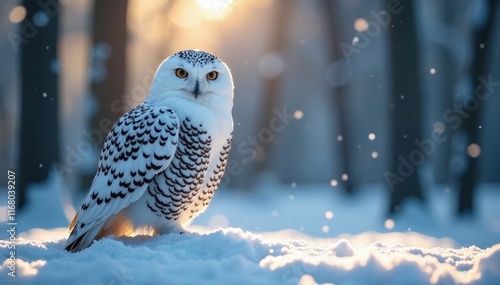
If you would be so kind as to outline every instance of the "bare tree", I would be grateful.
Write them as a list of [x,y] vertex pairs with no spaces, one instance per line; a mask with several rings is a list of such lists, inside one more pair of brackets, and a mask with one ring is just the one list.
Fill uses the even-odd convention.
[[19,182],[17,189],[17,199],[18,207],[22,208],[26,203],[26,189],[28,184],[45,180],[48,175],[52,162],[56,161],[59,155],[58,130],[58,69],[57,50],[59,11],[59,1],[53,1],[44,2],[26,0],[21,3],[26,9],[26,16],[21,25],[23,39],[20,48],[21,74],[21,115],[19,173],[18,172]]
[[392,85],[390,111],[392,118],[392,147],[391,166],[392,172],[388,175],[387,171],[385,177],[391,189],[391,198],[388,212],[393,213],[397,211],[403,201],[410,197],[414,197],[420,200],[424,199],[418,174],[418,166],[424,161],[424,155],[418,155],[414,141],[420,137],[421,123],[420,111],[421,103],[421,89],[419,71],[419,53],[416,33],[413,3],[409,1],[402,1],[399,13],[393,13],[391,20],[389,38],[389,48],[392,65]]
[[[124,109],[125,103],[121,101],[125,90],[126,64],[126,52],[127,30],[126,20],[128,1],[114,0],[100,0],[94,2],[93,29],[92,60],[91,80],[92,84],[91,89],[96,102],[97,107],[96,111],[91,118],[91,122],[90,126],[92,130],[99,131],[101,135],[93,137],[93,142],[99,152],[103,144],[105,138],[114,123],[122,114],[128,110]],[[83,173],[84,185],[89,185],[95,173]]]
[[[470,115],[462,121],[461,129],[466,134],[468,147],[474,144],[479,145],[479,121],[481,112],[484,108],[484,103],[478,103],[476,89],[483,84],[488,75],[490,68],[489,62],[492,43],[492,32],[498,5],[498,1],[494,0],[488,0],[489,8],[487,18],[483,25],[477,26],[474,32],[473,47],[474,54],[472,61],[471,79],[475,88],[471,93],[468,102],[465,102],[462,111]],[[466,167],[460,178],[458,209],[458,214],[472,214],[474,207],[474,191],[478,175],[478,157],[470,153],[466,158]]]
[[92,57],[93,71],[92,78],[92,92],[98,101],[98,112],[92,119],[92,128],[99,128],[99,123],[104,117],[114,122],[120,117],[125,110],[116,111],[112,109],[112,102],[116,99],[121,99],[125,88],[126,64],[126,45],[127,33],[126,18],[128,1],[114,0],[102,0],[94,2],[93,38]]
[[[437,24],[432,26],[433,31],[429,31],[434,35],[430,42],[435,44],[436,52],[436,57],[432,59],[433,65],[438,72],[429,76],[432,88],[430,95],[435,99],[434,103],[439,111],[435,120],[441,122],[443,114],[449,107],[453,105],[453,100],[460,74],[460,56],[459,47],[464,41],[460,29],[455,27],[462,25],[463,14],[464,8],[460,7],[456,0],[445,0],[434,3],[429,3],[429,6],[436,11],[435,15]],[[434,180],[438,183],[450,183],[450,175],[451,139],[447,139],[435,147],[436,151],[433,157]],[[452,128],[444,128],[444,132],[442,135],[448,138],[452,136]]]
[[[325,22],[327,50],[330,50],[329,58],[330,62],[334,62],[343,59],[344,57],[340,47],[342,42],[346,42],[342,30],[342,24],[340,20],[340,14],[338,13],[341,9],[339,1],[322,0],[321,2],[323,6],[323,17]],[[350,144],[350,138],[348,130],[347,107],[346,97],[347,95],[346,84],[340,86],[332,87],[332,93],[330,99],[332,106],[338,113],[338,128],[343,140],[339,141],[340,146],[341,162],[341,173],[351,174],[351,158],[349,146]],[[355,190],[351,178],[345,181],[342,181],[345,191],[350,194]],[[336,135],[331,141],[337,141]]]
[[[269,46],[268,51],[283,55],[285,51],[286,41],[286,32],[287,22],[291,13],[294,4],[286,1],[279,1],[277,5],[274,28]],[[281,74],[274,77],[265,79],[263,90],[264,97],[263,104],[263,113],[259,122],[259,129],[262,129],[268,126],[271,119],[274,116],[273,111],[278,105],[281,93],[282,85],[282,76]],[[256,157],[254,165],[249,165],[249,170],[243,180],[243,186],[248,186],[249,182],[260,172],[266,169],[268,166],[273,149],[272,142],[265,147],[255,149],[256,153],[255,157]]]

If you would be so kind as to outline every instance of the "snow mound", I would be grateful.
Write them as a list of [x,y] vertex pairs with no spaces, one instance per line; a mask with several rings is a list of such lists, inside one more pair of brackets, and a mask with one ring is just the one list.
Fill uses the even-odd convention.
[[[46,240],[34,240],[29,234],[19,238],[16,244],[16,278],[9,277],[9,241],[0,240],[0,253],[3,261],[0,267],[0,284],[300,284],[304,285],[328,283],[339,284],[500,284],[500,243],[484,250],[474,246],[461,248],[423,247],[377,242],[357,247],[347,239],[334,240],[320,239],[306,240],[290,236],[286,239],[275,239],[234,228],[227,228],[205,233],[187,233],[180,235],[174,234],[154,237],[114,238],[105,238],[96,242],[89,248],[78,253],[68,253],[63,250],[65,238]],[[55,234],[61,233],[60,229],[54,229]]]

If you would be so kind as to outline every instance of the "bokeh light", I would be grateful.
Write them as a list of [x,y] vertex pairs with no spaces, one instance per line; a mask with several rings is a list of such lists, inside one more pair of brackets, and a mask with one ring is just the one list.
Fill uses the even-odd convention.
[[23,21],[26,16],[26,8],[23,6],[16,6],[10,11],[9,16],[9,20],[10,22],[15,24],[20,22]]
[[445,124],[441,121],[436,121],[433,125],[433,131],[436,133],[440,134],[444,133],[444,132],[446,128]]
[[219,214],[215,214],[217,215],[212,216],[208,222],[208,227],[212,229],[223,228],[229,227],[230,223],[227,217],[223,215]]
[[359,32],[363,32],[367,30],[369,26],[368,22],[363,18],[357,18],[354,22],[354,28]]
[[469,144],[467,148],[467,153],[470,157],[475,158],[477,158],[481,153],[481,149],[479,145],[475,143],[471,143],[473,144]]
[[284,65],[285,65],[283,57],[280,53],[275,52],[271,51],[266,53],[261,56],[258,62],[258,67],[259,71],[263,77],[268,78],[274,78],[280,75],[284,70]]
[[325,214],[325,218],[328,219],[332,219],[334,217],[334,213],[331,211],[326,211]]
[[341,175],[342,182],[343,181],[347,181],[349,177],[348,174],[345,173]]
[[299,110],[296,110],[293,115],[295,119],[299,120],[303,118],[304,114],[303,111]]
[[392,230],[394,228],[395,224],[394,220],[390,219],[386,219],[388,220],[385,220],[384,225],[385,228],[389,230]]

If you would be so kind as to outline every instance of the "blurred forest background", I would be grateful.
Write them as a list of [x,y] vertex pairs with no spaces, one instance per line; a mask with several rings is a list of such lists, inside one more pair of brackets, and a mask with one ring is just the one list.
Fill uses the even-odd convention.
[[[311,183],[326,184],[352,195],[362,185],[376,183],[386,185],[390,200],[388,214],[397,211],[403,200],[409,197],[425,200],[425,191],[436,185],[457,195],[457,213],[471,213],[474,209],[474,191],[479,183],[500,183],[500,23],[498,1],[492,0],[400,0],[211,0],[63,0],[17,1],[7,0],[0,3],[1,24],[0,55],[0,130],[2,173],[16,169],[19,207],[27,203],[23,194],[28,184],[45,180],[51,172],[71,191],[86,191],[95,173],[100,146],[115,120],[145,99],[155,70],[164,58],[181,49],[202,49],[216,54],[231,67],[235,83],[234,119],[235,127],[233,147],[222,186],[250,191],[263,181],[275,181],[293,185]],[[6,175],[0,175],[0,183],[6,184]]]

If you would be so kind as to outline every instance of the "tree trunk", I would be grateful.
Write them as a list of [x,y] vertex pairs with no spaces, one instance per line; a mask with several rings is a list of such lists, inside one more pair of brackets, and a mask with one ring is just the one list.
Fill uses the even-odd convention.
[[392,14],[389,36],[389,41],[392,64],[392,85],[390,111],[392,118],[392,140],[391,172],[386,172],[384,176],[391,191],[391,197],[389,209],[391,214],[399,210],[401,203],[411,196],[424,201],[418,174],[418,166],[425,160],[425,155],[417,146],[414,141],[420,137],[421,123],[420,113],[421,99],[421,89],[419,71],[419,54],[415,26],[413,3],[409,1],[401,1],[401,12]]
[[[92,73],[92,93],[96,98],[98,102],[98,112],[92,119],[92,128],[99,128],[99,123],[104,119],[110,119],[113,123],[120,118],[122,114],[129,110],[116,110],[112,108],[112,104],[116,99],[123,100],[122,96],[125,90],[126,62],[126,49],[127,33],[126,18],[128,1],[116,0],[100,0],[94,2],[94,18],[93,31],[92,62],[93,66]],[[99,141],[97,145],[101,146],[104,141]]]
[[[264,83],[263,92],[264,96],[263,101],[263,113],[256,132],[256,135],[263,129],[268,127],[271,120],[275,115],[273,111],[274,109],[278,108],[279,98],[281,94],[282,84],[282,73],[272,78],[267,78]],[[286,32],[287,22],[294,4],[287,1],[279,1],[277,5],[274,29],[269,47],[267,52],[274,52],[282,56],[284,55],[286,42]],[[248,174],[242,180],[241,186],[246,187],[250,186],[252,180],[261,172],[267,169],[273,149],[273,143],[265,144],[258,142],[259,147],[254,148],[255,154],[255,163],[248,164]]]
[[30,183],[43,181],[47,178],[51,164],[58,159],[59,148],[58,125],[58,80],[59,64],[57,58],[57,50],[59,7],[58,1],[50,1],[46,2],[25,0],[21,3],[26,9],[26,16],[21,25],[21,33],[23,40],[20,46],[21,76],[21,115],[19,171],[17,174],[19,179],[17,190],[17,204],[20,209],[26,204],[26,188]]
[[[437,73],[433,75],[428,75],[431,79],[431,88],[433,89],[430,95],[434,98],[433,104],[437,104],[439,112],[435,120],[442,122],[444,114],[453,104],[456,93],[457,83],[460,76],[460,57],[455,48],[457,44],[459,31],[457,30],[452,33],[440,33],[434,36],[439,36],[442,40],[437,43],[436,58],[433,59],[433,67],[436,67]],[[442,136],[446,136],[446,140],[436,146],[436,151],[433,157],[433,177],[436,184],[442,183],[449,184],[451,181],[451,173],[450,164],[452,140],[453,130],[446,126]],[[450,31],[454,27],[460,26],[462,21],[462,12],[463,8],[459,6],[456,0],[445,0],[434,3],[430,3],[433,9],[437,9],[436,16],[440,18],[445,31]],[[433,128],[432,132],[437,132]]]
[[[337,138],[337,133],[332,140],[334,142],[338,142],[340,147],[341,163],[341,174],[347,174],[352,178],[345,181],[341,181],[343,187],[347,194],[352,194],[354,189],[351,171],[351,159],[349,146],[351,142],[348,130],[347,109],[347,103],[345,99],[346,95],[346,85],[332,87],[332,93],[330,99],[332,107],[338,112],[338,125],[339,133],[342,137],[342,140],[338,141]],[[339,13],[334,13],[341,11],[340,3],[336,1],[326,0],[322,0],[323,8],[323,16],[325,23],[327,48],[330,52],[329,58],[329,62],[333,62],[344,59],[344,56],[340,48],[342,42],[346,42],[342,30],[342,25]]]
[[[473,47],[474,55],[472,61],[472,68],[471,73],[474,90],[472,90],[469,98],[477,98],[478,94],[474,94],[477,89],[481,94],[489,92],[480,78],[487,80],[489,70],[488,57],[492,47],[491,34],[495,18],[498,2],[495,0],[488,1],[489,7],[486,23],[474,31],[474,36]],[[478,176],[478,157],[472,153],[465,154],[466,160],[466,167],[460,178],[458,209],[458,213],[461,215],[473,213],[474,205],[474,192],[475,186]],[[474,144],[479,145],[479,121],[481,112],[484,108],[484,102],[480,102],[478,99],[464,100],[464,107],[462,107],[462,111],[470,116],[464,119],[461,128],[465,133],[468,139],[467,146]]]
[[[97,104],[96,110],[91,119],[90,127],[94,134],[98,132],[101,135],[93,135],[92,139],[98,153],[101,149],[105,138],[113,125],[120,117],[124,113],[128,110],[123,106],[127,106],[123,94],[125,93],[126,59],[127,28],[126,21],[128,1],[116,0],[99,0],[94,3],[92,59],[91,83],[92,82],[91,90]],[[95,171],[83,174],[84,185],[90,185],[94,175]]]

